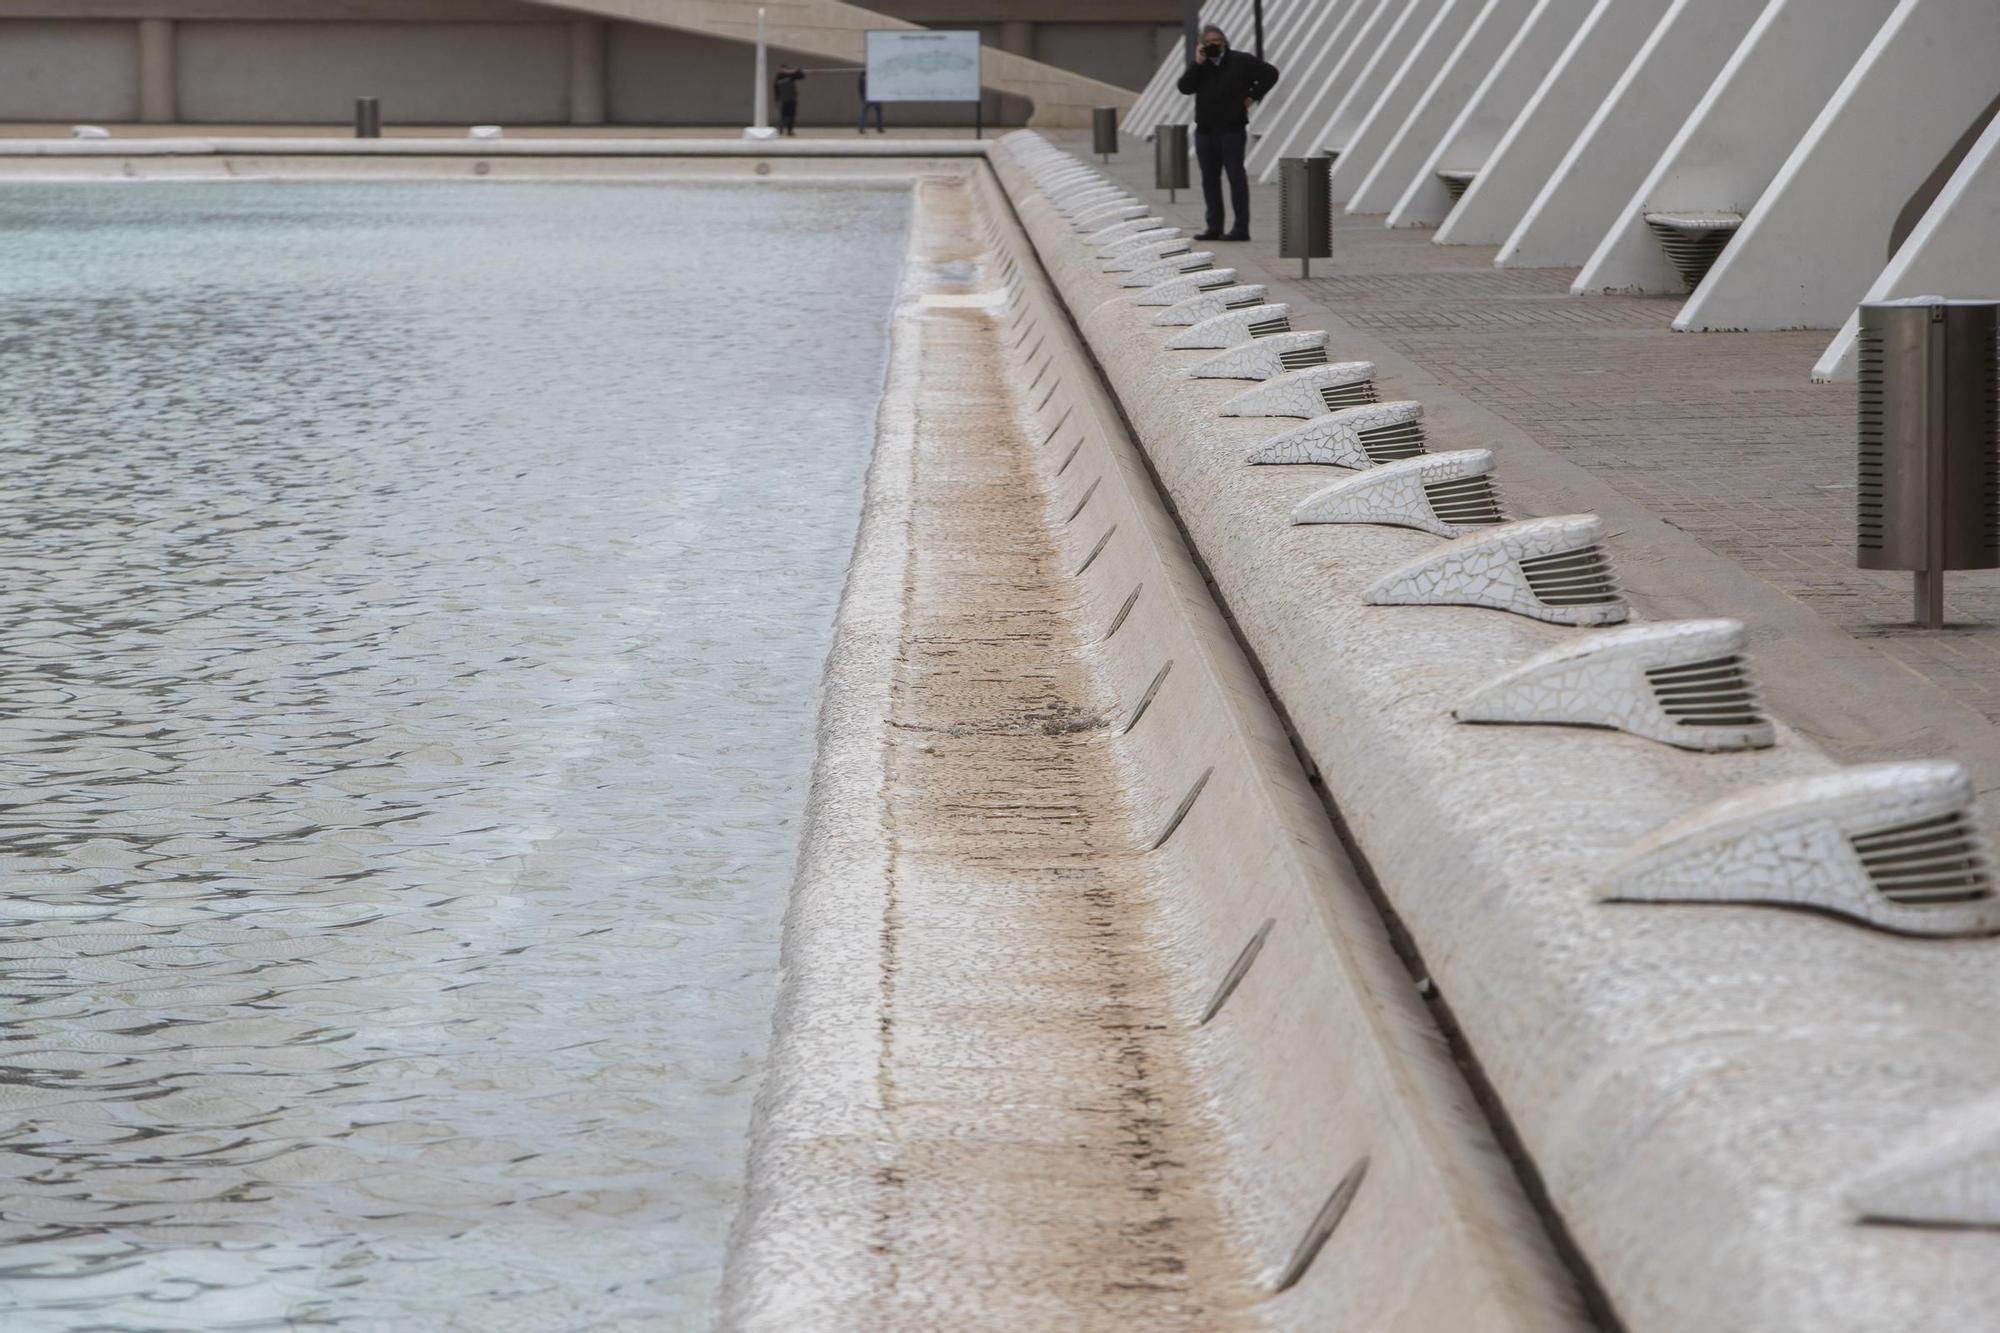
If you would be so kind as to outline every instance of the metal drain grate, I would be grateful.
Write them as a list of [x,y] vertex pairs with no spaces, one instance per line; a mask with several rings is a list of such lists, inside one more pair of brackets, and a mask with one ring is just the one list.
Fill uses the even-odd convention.
[[1421,455],[1427,452],[1427,441],[1421,422],[1413,419],[1402,423],[1357,431],[1356,435],[1363,451],[1371,461],[1379,464]]
[[1475,170],[1441,170],[1436,173],[1437,179],[1444,185],[1454,203],[1460,200],[1477,175]]
[[1320,388],[1320,396],[1328,411],[1336,411],[1346,408],[1371,404],[1378,401],[1374,383],[1370,380],[1338,385],[1325,385]]
[[[1232,310],[1250,308],[1264,303],[1265,288],[1261,286],[1252,286],[1245,289],[1248,294],[1240,298],[1223,303],[1224,310]],[[1286,328],[1290,327],[1287,321]]]
[[1962,903],[1990,899],[1995,891],[1985,839],[1963,810],[1850,837],[1849,842],[1876,890],[1891,901],[1906,904]]
[[1765,722],[1745,658],[1734,655],[1697,662],[1649,669],[1644,673],[1661,710],[1679,726],[1698,727],[1756,725]]
[[1585,606],[1621,601],[1609,555],[1601,545],[1594,544],[1569,551],[1522,559],[1519,563],[1530,589],[1538,600],[1548,606]]
[[1857,544],[1861,551],[1882,551],[1885,546],[1885,396],[1886,390],[1884,329],[1861,323],[1856,340],[1858,360],[1857,433],[1858,459]]
[[[1255,322],[1248,325],[1247,331],[1252,338],[1261,338],[1291,331],[1289,316],[1279,316],[1275,318]],[[1322,363],[1324,358],[1322,353]]]
[[1474,526],[1496,524],[1506,521],[1489,474],[1475,477],[1427,484],[1423,489],[1434,513],[1441,522],[1454,526]]
[[1324,345],[1317,345],[1280,352],[1279,361],[1284,370],[1288,371],[1329,364]]
[[1648,213],[1645,220],[1690,292],[1698,286],[1741,225],[1741,215],[1722,213],[1692,215]]

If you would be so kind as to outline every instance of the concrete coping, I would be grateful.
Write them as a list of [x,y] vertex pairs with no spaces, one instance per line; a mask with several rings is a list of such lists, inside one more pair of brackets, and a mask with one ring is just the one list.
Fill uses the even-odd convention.
[[599,138],[539,138],[533,139],[264,137],[223,135],[218,137],[0,140],[0,157],[152,157],[258,155],[390,157],[424,156],[509,157],[611,157],[984,158],[995,141],[899,139],[850,143],[838,140],[737,141],[727,140]]

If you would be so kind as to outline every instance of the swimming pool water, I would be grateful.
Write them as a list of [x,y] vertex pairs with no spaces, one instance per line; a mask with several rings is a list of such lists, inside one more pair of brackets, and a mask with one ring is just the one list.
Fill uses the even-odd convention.
[[209,183],[0,189],[0,815],[0,1304],[7,1329],[697,1328],[709,1320],[775,988],[778,938],[811,751],[818,678],[859,508],[908,204],[901,189],[682,185]]

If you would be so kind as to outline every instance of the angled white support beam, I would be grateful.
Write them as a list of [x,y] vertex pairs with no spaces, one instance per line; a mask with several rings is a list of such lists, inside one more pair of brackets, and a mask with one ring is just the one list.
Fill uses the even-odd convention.
[[[1974,299],[2000,299],[2000,116],[1991,120],[1929,209],[1861,299],[1874,302],[1928,294]],[[1812,373],[1819,380],[1852,380],[1856,374],[1854,345],[1859,317],[1852,313]]]
[[[1161,124],[1191,121],[1191,99],[1178,91],[1176,85],[1187,64],[1185,42],[1178,40],[1161,64],[1126,122],[1127,130],[1141,138],[1149,135]],[[1251,0],[1217,0],[1201,8],[1200,23],[1216,23],[1230,32],[1239,18],[1246,18],[1251,13]]]
[[1457,47],[1459,41],[1484,6],[1484,0],[1443,0],[1371,107],[1363,117],[1329,175],[1330,196],[1335,203],[1346,203],[1350,212],[1361,211],[1351,201],[1396,134]]
[[1275,14],[1267,7],[1267,59],[1280,70],[1280,81],[1270,95],[1251,111],[1250,126],[1252,146],[1281,132],[1288,109],[1306,86],[1300,77],[1306,74],[1313,57],[1324,50],[1323,33],[1342,13],[1352,10],[1355,0],[1283,0]]
[[1594,0],[1534,0],[1533,8],[1454,121],[1413,174],[1388,219],[1389,227],[1437,225],[1451,213],[1455,198],[1440,176],[1445,170],[1471,173],[1474,182],[1502,139],[1596,5]]
[[1400,6],[1400,0],[1354,0],[1325,37],[1321,53],[1301,76],[1300,99],[1287,105],[1285,130],[1253,145],[1247,160],[1248,169],[1261,180],[1268,180],[1283,157],[1309,155],[1320,147],[1318,135],[1357,69],[1361,67]]
[[1844,76],[1893,10],[1893,0],[1771,0],[1574,282],[1572,292],[1681,292],[1685,283],[1644,219],[1647,212],[1749,213]]
[[1828,101],[1694,296],[1685,304],[1674,327],[1688,329],[1836,328],[1845,320],[1881,270],[1899,214],[2000,90],[2000,4],[1990,0],[1903,0]]
[[1592,11],[1494,149],[1463,198],[1440,227],[1435,243],[1497,245],[1510,236],[1576,139],[1667,10],[1670,0],[1597,0]]
[[1350,213],[1388,213],[1400,200],[1413,173],[1428,159],[1507,48],[1534,6],[1534,0],[1484,0],[1438,71],[1347,202]]
[[1756,18],[1762,0],[1674,0],[1501,249],[1494,263],[1501,267],[1562,266],[1584,262],[1714,79]]
[[1305,147],[1307,153],[1320,148],[1344,154],[1361,124],[1447,0],[1390,0],[1383,10],[1380,36],[1374,37],[1320,130]]

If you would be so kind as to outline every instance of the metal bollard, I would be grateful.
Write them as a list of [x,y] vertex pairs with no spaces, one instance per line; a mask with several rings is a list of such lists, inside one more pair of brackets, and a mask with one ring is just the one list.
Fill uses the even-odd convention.
[[1331,257],[1330,170],[1334,159],[1324,156],[1282,159],[1280,166],[1280,257],[1301,259],[1301,278],[1310,277],[1310,259]]
[[1174,201],[1174,190],[1189,187],[1189,160],[1188,127],[1184,124],[1164,124],[1156,127],[1154,142],[1155,150],[1156,188],[1168,190],[1170,203]]
[[1857,566],[1863,569],[1914,570],[1915,621],[1921,628],[1943,627],[1944,571],[2000,568],[2000,406],[1993,398],[1994,377],[2000,374],[2000,302],[1923,298],[1862,305],[1859,311]]
[[381,138],[381,121],[379,97],[358,97],[355,101],[354,124],[356,138]]
[[1093,109],[1093,150],[1106,162],[1118,149],[1117,109],[1113,107],[1098,107]]

